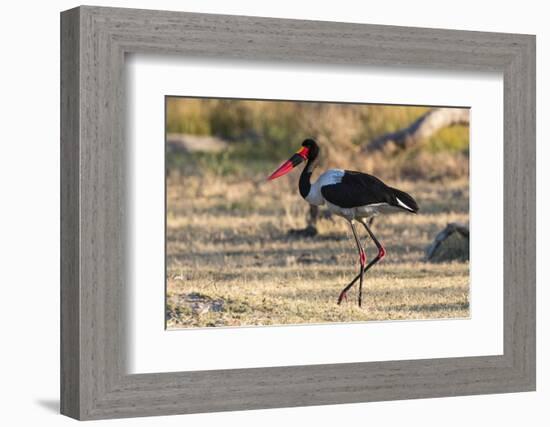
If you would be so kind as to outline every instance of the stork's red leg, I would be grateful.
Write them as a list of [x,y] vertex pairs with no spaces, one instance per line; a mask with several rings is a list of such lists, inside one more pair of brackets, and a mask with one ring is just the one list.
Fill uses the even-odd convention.
[[383,258],[387,254],[384,248],[372,232],[367,224],[362,218],[360,221],[366,229],[369,235],[374,242],[377,247],[378,251],[377,256],[361,269],[361,273],[356,276],[341,292],[338,299],[338,304],[340,304],[343,298],[345,298],[350,288],[360,279],[359,297],[359,301],[361,301],[363,273],[367,272],[371,267]]
[[359,221],[363,224],[369,235],[374,242],[377,247],[378,251],[379,251],[377,257],[374,259],[378,258],[378,260],[377,261],[383,258],[386,254],[385,250],[381,244],[372,232],[364,219]]
[[[362,302],[361,293],[363,281],[363,274],[366,262],[366,255],[364,249],[361,244],[356,230],[352,220],[350,220],[350,223],[357,247],[358,248],[360,264],[360,271],[358,276],[360,281],[359,290],[360,288],[358,303],[360,307]],[[338,304],[341,304],[342,299],[347,298],[347,292],[351,286],[349,286],[340,293],[338,300]]]

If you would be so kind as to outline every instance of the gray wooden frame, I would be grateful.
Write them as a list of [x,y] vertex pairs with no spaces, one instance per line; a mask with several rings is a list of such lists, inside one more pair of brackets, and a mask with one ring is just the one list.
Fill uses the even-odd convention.
[[[79,419],[92,419],[331,404],[473,394],[530,391],[535,389],[535,36],[506,34],[202,14],[90,7],[84,6],[61,13],[61,413]],[[127,375],[125,368],[125,333],[126,235],[124,107],[125,98],[124,69],[125,54],[134,52],[205,57],[283,61],[326,64],[411,66],[455,70],[488,70],[504,73],[504,355],[493,356],[284,367]]]

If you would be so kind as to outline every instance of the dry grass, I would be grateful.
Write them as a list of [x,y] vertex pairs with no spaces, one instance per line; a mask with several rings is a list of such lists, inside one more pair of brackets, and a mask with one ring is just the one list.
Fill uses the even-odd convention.
[[[387,182],[413,194],[421,206],[421,213],[415,216],[404,214],[377,218],[372,229],[387,248],[387,257],[366,275],[362,309],[357,307],[355,291],[351,292],[349,301],[338,307],[335,302],[341,289],[358,271],[356,249],[347,222],[340,218],[322,220],[319,225],[320,235],[310,239],[299,239],[288,236],[288,229],[303,227],[308,206],[297,194],[296,172],[275,182],[266,183],[263,176],[243,182],[231,177],[224,178],[208,175],[201,177],[189,176],[169,178],[167,188],[167,324],[169,328],[219,326],[260,325],[402,319],[455,318],[469,316],[469,266],[467,262],[423,263],[424,250],[438,232],[450,221],[468,223],[468,183],[466,178],[438,182],[420,181]],[[377,253],[374,245],[366,240],[367,256],[371,257]]]

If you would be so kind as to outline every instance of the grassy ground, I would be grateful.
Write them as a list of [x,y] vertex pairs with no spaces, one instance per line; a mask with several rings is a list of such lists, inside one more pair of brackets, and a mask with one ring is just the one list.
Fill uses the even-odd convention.
[[[359,271],[356,249],[347,221],[337,217],[321,220],[318,226],[320,234],[313,238],[296,238],[288,235],[290,229],[304,227],[308,205],[298,196],[296,171],[289,176],[268,183],[262,175],[244,182],[237,179],[212,176],[170,176],[167,188],[167,328],[312,323],[400,319],[456,318],[469,316],[469,266],[467,262],[437,263],[423,262],[425,248],[449,221],[468,222],[468,179],[449,180],[443,183],[425,181],[388,183],[411,193],[418,201],[422,212],[418,215],[400,214],[377,218],[372,229],[387,249],[387,257],[366,274],[362,308],[357,308],[356,289],[350,292],[348,302],[338,306],[336,302],[339,292]],[[365,236],[367,255],[369,259],[377,253],[374,246]]]

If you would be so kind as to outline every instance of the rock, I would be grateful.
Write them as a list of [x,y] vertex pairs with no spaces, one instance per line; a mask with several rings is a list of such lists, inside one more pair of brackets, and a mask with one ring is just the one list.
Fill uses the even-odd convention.
[[438,233],[431,245],[426,250],[426,260],[433,262],[460,261],[469,261],[469,229],[467,225],[456,223],[449,223],[444,230]]

